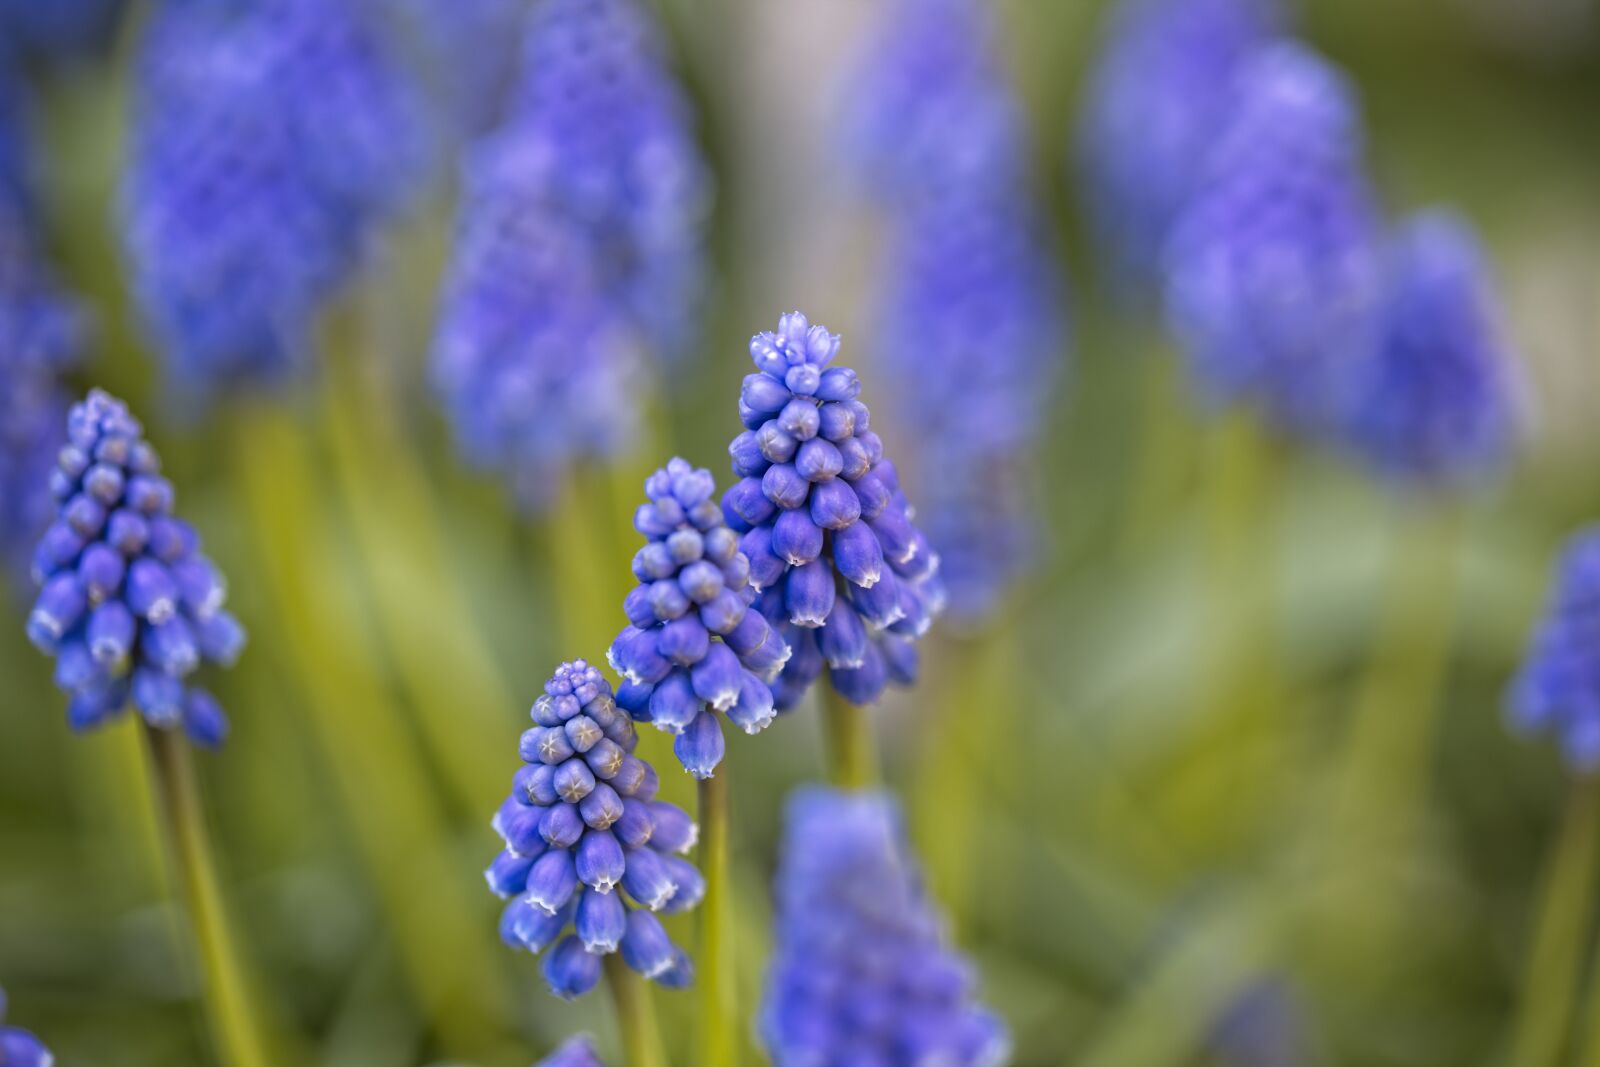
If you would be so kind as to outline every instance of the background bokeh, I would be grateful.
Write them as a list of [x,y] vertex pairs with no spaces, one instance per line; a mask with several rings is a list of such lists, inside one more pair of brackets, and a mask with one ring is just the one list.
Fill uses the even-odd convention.
[[[1302,35],[1348,71],[1362,96],[1373,176],[1395,211],[1446,201],[1481,227],[1531,389],[1521,454],[1499,483],[1434,507],[1398,498],[1344,461],[1198,411],[1158,322],[1113,298],[1066,162],[1085,72],[1098,44],[1102,3],[1011,0],[1000,5],[1012,67],[1034,129],[1035,180],[1068,263],[1072,366],[1053,399],[1038,495],[1044,530],[1036,570],[994,622],[970,633],[936,632],[919,687],[890,696],[876,718],[890,783],[901,791],[931,887],[982,970],[985,997],[1015,1028],[1018,1067],[1142,1067],[1194,1063],[1448,1067],[1502,1062],[1521,997],[1533,913],[1570,780],[1552,746],[1510,737],[1500,707],[1563,534],[1600,511],[1593,457],[1600,453],[1600,12],[1591,0],[1309,0]],[[43,192],[59,273],[93,311],[95,343],[73,382],[123,395],[142,415],[252,637],[242,663],[216,682],[235,733],[200,765],[235,917],[290,1061],[356,1067],[430,1063],[525,1064],[576,1028],[614,1044],[603,997],[566,1005],[546,995],[532,959],[503,950],[480,872],[498,846],[487,819],[504,795],[528,704],[559,659],[601,656],[617,627],[636,535],[627,526],[643,474],[676,452],[723,478],[748,336],[797,306],[838,332],[877,412],[862,294],[872,279],[874,227],[836,159],[844,80],[874,7],[856,0],[658,0],[718,184],[711,243],[716,272],[703,347],[652,387],[650,430],[619,469],[584,471],[570,497],[538,521],[520,515],[495,480],[463,469],[427,385],[424,365],[453,208],[447,179],[409,215],[326,319],[326,357],[306,384],[220,404],[199,418],[168,399],[125,292],[113,220],[128,51],[40,73]],[[67,733],[47,662],[22,637],[26,590],[4,590],[17,624],[0,630],[0,973],[15,1021],[46,1036],[64,1066],[209,1063],[189,958],[181,948],[132,721],[84,738]],[[757,738],[729,736],[741,999],[752,1006],[759,990],[780,807],[787,788],[821,774],[815,711],[803,707]],[[1432,706],[1413,761],[1342,778],[1355,710],[1365,699]],[[646,732],[670,798],[692,800],[662,738]],[[655,992],[671,1035],[687,1035],[685,996]]]

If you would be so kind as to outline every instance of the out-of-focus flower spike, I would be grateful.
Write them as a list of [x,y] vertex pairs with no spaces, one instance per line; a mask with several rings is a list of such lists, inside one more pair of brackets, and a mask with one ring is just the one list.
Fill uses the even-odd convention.
[[580,1035],[569,1039],[548,1056],[537,1063],[534,1067],[605,1067],[596,1051],[590,1038],[585,1035]]
[[1519,732],[1553,734],[1564,752],[1567,761],[1577,772],[1588,773],[1600,768],[1600,654],[1595,653],[1600,641],[1600,526],[1590,526],[1571,536],[1555,571],[1554,584],[1544,616],[1535,629],[1522,664],[1509,688],[1506,703],[1510,722]]
[[378,35],[355,0],[257,0],[253,2],[164,3],[152,14],[139,46],[130,154],[121,195],[124,237],[136,294],[177,388],[203,398],[221,388],[280,380],[306,363],[315,315],[359,263],[380,224],[398,209],[414,189],[423,159],[419,102],[385,55]]
[[[4,1067],[52,1067],[55,1058],[35,1034],[20,1028],[0,1025],[0,1064]],[[0,989],[0,1024],[5,1023],[7,1000],[4,991]]]
[[1364,173],[1359,115],[1352,89],[1340,74],[1316,54],[1299,44],[1277,43],[1255,52],[1237,73],[1229,119],[1207,161],[1200,184],[1174,228],[1166,253],[1166,307],[1200,390],[1215,403],[1256,403],[1279,428],[1326,433],[1335,423],[1343,373],[1376,343],[1382,276],[1381,221]]
[[945,941],[942,919],[926,894],[914,861],[910,858],[897,808],[886,794],[809,788],[789,800],[776,891],[775,946],[759,1017],[765,1046],[776,1067],[823,1063],[936,1063],[959,1067],[1000,1067],[1009,1057],[1010,1042],[1003,1023],[975,1001],[970,968]]
[[1416,216],[1398,229],[1390,239],[1377,339],[1369,357],[1353,362],[1343,387],[1341,431],[1346,442],[1382,474],[1404,485],[1461,483],[1490,472],[1502,465],[1514,442],[1523,383],[1505,335],[1483,251],[1467,222],[1451,214],[1437,211]]
[[1123,285],[1140,294],[1159,294],[1163,253],[1170,230],[1194,191],[1200,175],[1195,161],[1204,158],[1227,122],[1238,68],[1249,56],[1275,38],[1281,20],[1276,0],[1122,0],[1113,10],[1090,84],[1076,139],[1077,169],[1083,176],[1089,217],[1113,256]]

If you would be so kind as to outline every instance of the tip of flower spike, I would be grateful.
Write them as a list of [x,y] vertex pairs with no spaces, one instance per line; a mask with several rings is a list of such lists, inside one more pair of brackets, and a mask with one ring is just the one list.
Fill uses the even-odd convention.
[[813,326],[802,312],[794,311],[781,317],[776,332],[761,332],[752,337],[750,348],[751,357],[758,370],[780,380],[786,378],[792,368],[809,367],[819,371],[828,365],[840,349],[840,337],[819,324]]

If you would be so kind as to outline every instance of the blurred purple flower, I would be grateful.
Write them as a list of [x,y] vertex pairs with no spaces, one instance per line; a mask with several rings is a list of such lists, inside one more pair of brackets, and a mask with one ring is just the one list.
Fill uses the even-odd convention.
[[419,102],[383,53],[382,43],[354,0],[164,0],[154,13],[139,45],[130,157],[122,190],[124,238],[140,305],[166,356],[176,386],[203,397],[223,386],[282,379],[307,359],[316,314],[326,299],[351,274],[377,229],[413,189],[423,158]]
[[40,540],[34,556],[34,576],[41,589],[26,627],[34,645],[56,658],[56,684],[70,694],[68,721],[75,731],[94,727],[118,715],[131,700],[151,727],[183,729],[195,743],[214,748],[222,743],[228,724],[216,699],[187,680],[203,662],[231,664],[244,646],[244,631],[224,607],[226,591],[221,575],[202,554],[194,528],[172,516],[173,488],[159,473],[159,459],[125,405],[97,389],[70,411],[66,442],[48,484],[60,510]]
[[1509,688],[1507,702],[1511,725],[1522,733],[1554,733],[1569,764],[1580,773],[1600,769],[1600,543],[1600,526],[1589,526],[1569,539],[1555,573],[1554,586],[1544,617],[1537,626],[1520,669]]
[[1217,404],[1252,400],[1280,427],[1321,432],[1331,428],[1340,376],[1373,345],[1382,277],[1380,222],[1363,169],[1357,105],[1345,80],[1316,54],[1296,44],[1278,44],[1257,52],[1239,71],[1231,117],[1207,164],[1200,187],[1178,220],[1167,253],[1167,312],[1202,391]]
[[649,542],[634,557],[633,570],[640,583],[624,600],[630,623],[616,638],[608,654],[612,667],[627,679],[616,700],[634,718],[676,735],[674,750],[685,770],[700,779],[712,777],[725,747],[719,713],[749,734],[758,733],[773,721],[774,703],[769,686],[791,654],[780,636],[761,613],[750,609],[749,562],[739,549],[739,538],[724,522],[711,474],[676,457],[646,480],[647,502],[636,512],[635,527]]
[[898,809],[885,793],[843,792],[815,787],[801,790],[789,801],[776,890],[775,944],[760,1015],[761,1032],[775,1067],[818,1067],[835,1064],[938,1064],[944,1067],[998,1067],[1010,1058],[1009,1038],[1002,1020],[975,1003],[973,967],[948,945],[941,917],[928,899],[906,845]]
[[710,180],[695,144],[687,105],[662,58],[655,28],[632,0],[541,0],[529,23],[520,75],[505,120],[470,153],[455,250],[434,345],[434,378],[468,460],[505,472],[526,506],[546,505],[562,471],[576,461],[610,457],[628,445],[635,422],[643,351],[672,355],[690,339],[703,272],[703,235]]
[[1009,188],[1021,181],[1026,163],[1024,120],[1005,73],[988,5],[972,0],[892,0],[861,60],[862,74],[851,87],[849,150],[866,183],[890,201],[980,187]]
[[1514,441],[1520,379],[1502,328],[1486,263],[1474,233],[1465,221],[1442,211],[1416,216],[1391,237],[1378,338],[1372,353],[1352,366],[1346,387],[1343,432],[1350,444],[1381,472],[1407,484],[1461,481],[1495,468],[1504,461]]
[[671,943],[654,912],[679,913],[695,907],[706,885],[696,868],[680,856],[695,845],[696,827],[682,810],[654,798],[659,784],[655,770],[633,753],[637,739],[631,719],[616,704],[610,685],[597,669],[580,660],[560,665],[530,713],[537,725],[524,733],[519,750],[526,765],[515,774],[512,793],[494,816],[493,826],[507,846],[484,873],[492,891],[511,900],[502,913],[501,936],[508,945],[538,953],[549,947],[543,970],[552,993],[568,999],[585,994],[599,982],[602,956],[620,951],[625,964],[647,978],[675,988],[693,980],[687,954]]
[[[35,1035],[19,1028],[0,1025],[0,1067],[52,1067],[54,1060],[52,1055]],[[7,1003],[4,991],[0,989],[0,1024],[4,1023]]]
[[855,705],[874,703],[889,681],[910,685],[917,672],[916,642],[943,606],[944,594],[937,576],[939,559],[914,524],[894,466],[874,432],[855,371],[830,365],[839,348],[839,338],[796,311],[781,317],[777,331],[755,334],[749,348],[758,371],[744,379],[738,410],[746,429],[730,444],[733,471],[742,479],[723,495],[723,510],[729,524],[739,532],[758,606],[793,652],[771,690],[778,709],[796,704],[826,665],[833,688]]
[[1158,290],[1163,250],[1173,224],[1192,195],[1200,172],[1195,161],[1203,159],[1227,123],[1238,69],[1247,58],[1274,38],[1278,20],[1275,0],[1122,0],[1113,14],[1091,80],[1076,143],[1090,221],[1113,254],[1121,283],[1140,290]]
[[580,1035],[565,1042],[547,1057],[537,1063],[534,1067],[604,1067],[590,1039],[586,1036]]

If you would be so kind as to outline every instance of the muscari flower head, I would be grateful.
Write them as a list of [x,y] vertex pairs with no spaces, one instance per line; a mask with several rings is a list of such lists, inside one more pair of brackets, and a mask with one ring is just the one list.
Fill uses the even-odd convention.
[[1600,526],[1591,526],[1571,536],[1556,570],[1553,592],[1544,616],[1534,632],[1525,658],[1509,689],[1507,704],[1511,726],[1523,733],[1553,733],[1556,737],[1570,766],[1585,773],[1600,769],[1600,646]]
[[539,1062],[535,1067],[604,1067],[590,1039],[586,1036],[580,1035],[565,1042],[547,1057]]
[[674,750],[685,770],[700,779],[711,777],[723,756],[725,744],[718,713],[751,735],[761,731],[774,719],[773,696],[768,683],[774,680],[791,653],[782,638],[761,613],[750,608],[749,562],[740,550],[738,535],[725,524],[711,473],[676,457],[644,482],[648,501],[636,511],[634,526],[649,542],[634,557],[633,570],[640,584],[625,597],[624,609],[630,621],[609,649],[609,662],[628,682],[617,694],[618,703],[636,719],[675,734]]
[[1332,421],[1341,373],[1371,348],[1381,276],[1379,221],[1362,168],[1359,119],[1351,90],[1341,76],[1311,51],[1294,44],[1276,44],[1258,52],[1239,69],[1230,119],[1209,160],[1202,183],[1175,226],[1166,254],[1168,313],[1202,391],[1214,402],[1253,401],[1282,428],[1321,431]]
[[[50,1067],[54,1062],[53,1056],[36,1036],[23,1029],[0,1025],[0,1067]],[[0,989],[0,1024],[4,1023],[7,1003],[4,991]]]
[[566,470],[576,462],[613,457],[630,443],[636,419],[633,402],[646,348],[669,354],[682,347],[699,283],[707,178],[692,139],[687,109],[660,56],[653,26],[631,0],[544,0],[533,12],[524,48],[524,72],[503,123],[469,152],[454,253],[433,348],[432,373],[464,454],[475,465],[504,472],[523,504],[536,510],[551,502]]
[[775,945],[760,1016],[762,1035],[775,1067],[828,1067],[835,1064],[923,1067],[998,1067],[1010,1057],[1009,1041],[1003,1022],[975,1002],[973,968],[948,945],[940,915],[928,898],[908,851],[897,807],[887,794],[811,788],[800,791],[789,803],[776,889]]
[[834,689],[856,705],[876,701],[889,681],[910,685],[918,669],[915,643],[944,604],[936,554],[914,524],[895,469],[873,431],[854,370],[830,365],[840,346],[838,337],[794,311],[780,319],[777,331],[754,335],[749,349],[758,371],[744,379],[738,409],[746,429],[730,444],[733,471],[742,479],[725,493],[722,504],[729,525],[739,532],[759,608],[793,652],[771,689],[779,710],[795,705],[826,664]]
[[695,844],[696,826],[680,808],[656,799],[657,772],[633,753],[637,740],[631,718],[617,706],[609,683],[598,670],[581,659],[560,665],[531,710],[536,726],[523,734],[519,752],[527,765],[516,773],[511,793],[492,823],[507,845],[485,873],[492,891],[510,900],[501,917],[501,936],[508,945],[538,953],[549,947],[542,970],[553,993],[566,999],[583,995],[600,980],[602,956],[620,951],[626,964],[645,977],[672,988],[689,984],[693,971],[685,953],[670,942],[654,912],[678,913],[694,907],[704,894],[704,880],[682,855]]
[[378,226],[405,200],[422,159],[417,104],[353,0],[214,0],[160,4],[141,40],[129,161],[122,188],[124,239],[138,299],[180,388],[202,396],[224,385],[281,380],[304,363],[317,310],[355,268]]
[[1232,102],[1236,72],[1244,60],[1272,39],[1277,21],[1274,0],[1123,0],[1114,14],[1091,81],[1076,144],[1091,221],[1111,250],[1126,284],[1139,288],[1158,287],[1162,254],[1171,226],[1195,189],[1198,160],[1203,158],[1225,125]]
[[48,484],[59,511],[36,548],[33,573],[41,589],[26,626],[33,644],[56,658],[56,683],[70,694],[68,724],[80,730],[103,723],[132,703],[151,726],[164,729],[183,728],[193,741],[210,748],[220,744],[228,727],[222,710],[212,695],[190,683],[190,675],[204,662],[231,664],[245,643],[243,629],[224,608],[225,590],[221,575],[202,554],[194,528],[173,516],[173,487],[159,472],[159,459],[125,405],[97,389],[69,412],[66,440]]
[[600,259],[610,299],[651,348],[665,355],[677,354],[692,337],[693,312],[703,281],[703,244],[711,180],[695,139],[690,107],[664,57],[658,29],[636,0],[541,0],[532,13],[524,45],[523,74],[510,103],[508,125],[524,143],[540,197],[583,229]]
[[53,508],[48,489],[49,473],[63,438],[62,425],[67,405],[56,378],[75,359],[80,349],[80,324],[77,312],[52,281],[42,258],[31,191],[28,154],[20,104],[4,71],[0,69],[0,563],[18,578],[26,578],[31,547],[47,524]]
[[1006,82],[987,5],[973,0],[896,0],[889,7],[876,34],[865,49],[862,75],[851,88],[849,151],[867,183],[893,204],[909,196],[934,195],[975,183],[990,185],[1019,180],[1025,160],[1023,120],[1014,96]]
[[1379,312],[1379,332],[1372,353],[1352,366],[1346,388],[1342,429],[1347,441],[1379,471],[1404,484],[1463,481],[1501,464],[1513,444],[1520,381],[1502,329],[1484,254],[1468,224],[1448,213],[1434,212],[1417,216],[1392,235],[1388,252],[1386,285]]

